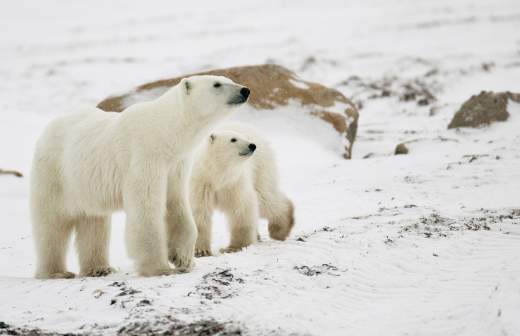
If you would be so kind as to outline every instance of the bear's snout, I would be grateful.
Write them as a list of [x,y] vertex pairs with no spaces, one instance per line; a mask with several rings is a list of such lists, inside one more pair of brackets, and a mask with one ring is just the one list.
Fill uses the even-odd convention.
[[244,99],[248,100],[246,99],[248,98],[250,93],[250,89],[246,87],[244,87],[240,90],[240,94],[244,97]]
[[256,149],[256,145],[254,143],[250,143],[248,147],[251,152],[254,152]]
[[239,91],[234,91],[234,95],[233,96],[228,103],[228,104],[232,105],[236,105],[244,103],[247,101],[250,94],[250,89],[246,87],[241,87]]

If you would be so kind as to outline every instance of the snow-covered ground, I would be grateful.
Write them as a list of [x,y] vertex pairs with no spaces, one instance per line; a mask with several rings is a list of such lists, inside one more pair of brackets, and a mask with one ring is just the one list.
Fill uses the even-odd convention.
[[[511,120],[482,129],[446,130],[446,126],[461,103],[482,90],[520,90],[520,4],[518,0],[477,1],[467,0],[269,1],[204,1],[200,2],[112,1],[20,0],[0,5],[0,168],[21,170],[26,177],[0,176],[0,320],[21,332],[38,327],[48,331],[105,334],[163,331],[174,326],[191,328],[218,322],[212,331],[225,329],[228,334],[272,335],[520,335],[520,105],[510,103]],[[127,90],[147,81],[213,68],[275,61],[297,72],[302,78],[334,87],[362,105],[353,161],[341,160],[333,133],[321,122],[298,116],[295,106],[277,114],[246,112],[239,118],[255,124],[271,137],[278,159],[284,188],[296,203],[296,228],[287,242],[270,241],[262,225],[263,242],[242,252],[199,259],[193,272],[169,277],[139,278],[133,272],[122,239],[124,215],[115,214],[110,262],[120,271],[105,278],[43,281],[33,279],[34,257],[28,209],[28,175],[35,140],[51,117],[75,111],[74,106],[97,103],[111,93]],[[423,105],[398,99],[412,85],[429,89],[436,98]],[[215,251],[226,243],[226,226],[220,215],[217,220]],[[410,140],[410,155],[392,156],[396,144]],[[69,260],[72,271],[78,268],[72,248]],[[381,86],[391,90],[389,97],[381,97]],[[8,331],[0,322],[0,334]]]

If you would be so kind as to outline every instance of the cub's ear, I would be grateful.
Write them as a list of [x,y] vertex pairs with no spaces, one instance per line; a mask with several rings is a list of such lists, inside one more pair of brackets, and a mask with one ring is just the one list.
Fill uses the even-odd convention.
[[189,95],[192,87],[191,83],[187,78],[183,78],[181,81],[181,86],[184,91],[186,95]]
[[213,143],[216,137],[214,134],[211,134],[210,137],[210,143]]

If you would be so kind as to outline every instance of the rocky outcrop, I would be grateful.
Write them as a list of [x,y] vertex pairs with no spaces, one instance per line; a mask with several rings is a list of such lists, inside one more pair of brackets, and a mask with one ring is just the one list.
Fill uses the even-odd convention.
[[509,92],[498,92],[500,93],[482,91],[480,94],[472,96],[469,100],[467,100],[455,114],[448,127],[448,129],[463,127],[473,127],[473,128],[485,126],[497,121],[505,121],[509,118],[508,105],[509,101],[520,102],[520,94],[516,94]]
[[249,101],[249,105],[258,110],[273,110],[281,106],[285,106],[292,102],[296,102],[303,112],[308,113],[317,117],[332,125],[345,139],[345,143],[343,155],[346,159],[350,159],[357,130],[358,110],[352,102],[337,90],[315,83],[302,80],[294,73],[283,67],[271,64],[264,65],[246,66],[214,70],[151,82],[140,86],[130,92],[120,95],[109,97],[98,104],[99,109],[120,112],[130,105],[140,101],[152,99],[159,96],[170,87],[176,85],[183,77],[206,74],[227,76],[234,81],[247,86],[251,89],[251,95]]

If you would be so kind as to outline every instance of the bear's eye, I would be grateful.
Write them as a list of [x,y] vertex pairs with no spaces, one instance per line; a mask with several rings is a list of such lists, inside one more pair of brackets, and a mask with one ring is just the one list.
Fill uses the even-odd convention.
[[229,141],[233,143],[237,141],[237,139],[235,138],[233,138]]
[[221,85],[221,83],[217,82],[216,83],[215,82],[213,86],[216,88],[220,87]]

